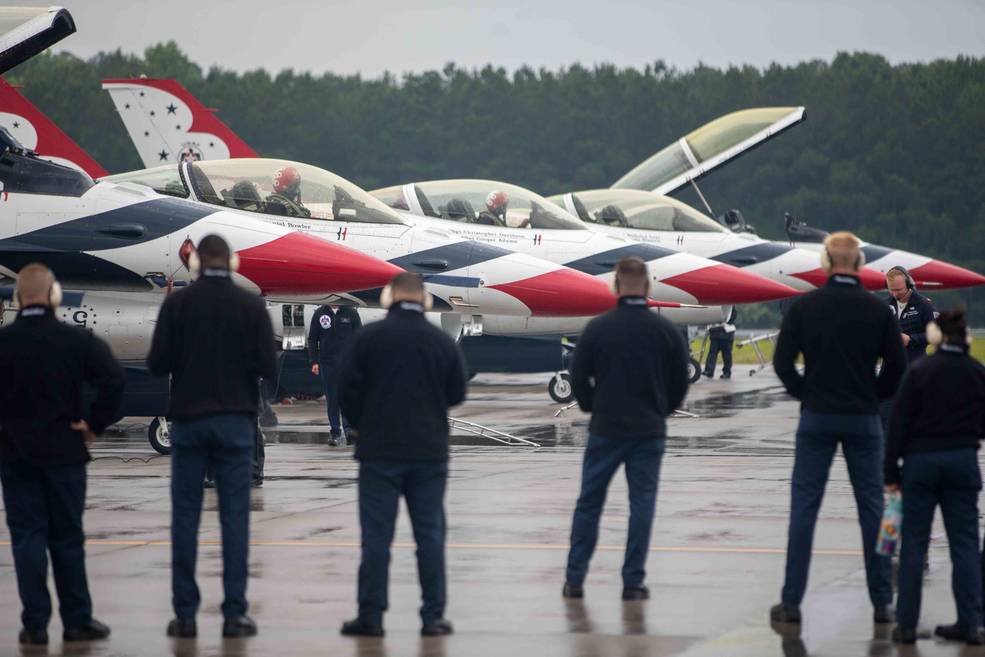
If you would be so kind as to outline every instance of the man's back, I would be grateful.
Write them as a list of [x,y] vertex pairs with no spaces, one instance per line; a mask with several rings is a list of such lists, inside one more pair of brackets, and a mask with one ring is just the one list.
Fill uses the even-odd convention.
[[[878,401],[893,395],[903,370],[905,357],[895,320],[887,307],[878,299],[861,288],[856,277],[835,274],[826,286],[806,294],[792,305],[784,318],[774,357],[774,369],[791,394],[801,400],[805,409],[822,413],[847,414],[875,414],[878,410]],[[795,361],[798,353],[803,353],[805,369],[802,377],[795,370]],[[880,374],[876,376],[876,367],[880,358],[884,360]]]
[[[88,417],[91,428],[99,434],[112,420],[122,398],[123,386],[122,373],[106,344],[91,332],[59,322],[50,310],[28,307],[14,324],[0,330],[0,369],[5,379],[0,394],[0,461],[14,461],[18,456],[40,465],[85,462],[88,457],[81,435],[70,428],[70,422]],[[95,384],[102,394],[87,412],[83,398],[83,382]],[[31,317],[32,310],[41,313]]]
[[579,339],[571,370],[574,392],[583,410],[592,412],[590,433],[611,438],[666,435],[665,418],[679,406],[687,392],[687,346],[673,324],[647,309],[645,299],[624,297],[617,308],[591,321]]
[[162,307],[147,363],[152,372],[159,375],[172,374],[170,418],[189,419],[217,413],[237,413],[256,415],[258,399],[258,378],[275,378],[276,369],[272,330],[269,317],[261,300],[234,285],[228,277],[201,278],[188,288],[172,294]]

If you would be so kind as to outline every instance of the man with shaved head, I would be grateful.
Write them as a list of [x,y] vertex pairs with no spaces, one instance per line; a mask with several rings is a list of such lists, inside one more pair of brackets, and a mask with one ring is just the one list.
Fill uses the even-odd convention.
[[[91,459],[86,446],[112,422],[122,400],[123,374],[105,342],[87,330],[60,323],[54,315],[61,298],[61,289],[48,267],[35,263],[22,268],[17,279],[16,300],[19,310],[15,324],[0,330],[0,369],[6,378],[0,389],[0,477],[22,609],[21,644],[45,646],[52,607],[47,582],[49,554],[57,590],[65,642],[108,638],[111,629],[93,618],[85,568],[83,518],[86,489],[86,463]],[[96,392],[94,400],[86,405],[82,392],[85,384]]]
[[[880,401],[893,395],[905,368],[905,357],[895,318],[883,303],[861,287],[858,273],[865,264],[859,241],[851,232],[837,232],[827,237],[821,256],[822,265],[829,276],[827,285],[797,298],[784,317],[774,356],[774,369],[790,394],[801,401],[801,416],[796,436],[785,579],[780,602],[771,609],[771,621],[785,623],[801,623],[800,606],[807,584],[814,530],[831,463],[840,444],[846,462],[858,509],[869,595],[875,624],[892,622],[892,590],[889,558],[877,554],[875,549],[883,508],[883,431],[878,412]],[[802,375],[794,365],[801,354],[805,367]],[[881,371],[876,375],[877,363],[882,359]]]

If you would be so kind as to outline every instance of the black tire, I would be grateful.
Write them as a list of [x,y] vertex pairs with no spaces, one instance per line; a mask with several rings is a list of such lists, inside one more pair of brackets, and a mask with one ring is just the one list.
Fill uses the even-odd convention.
[[690,383],[694,383],[698,381],[702,375],[702,371],[700,363],[692,357],[693,358],[689,358],[688,367],[688,376]]
[[154,418],[148,426],[148,440],[151,447],[160,454],[168,456],[171,452],[171,446],[170,435],[171,423],[167,420],[163,426],[158,418]]
[[574,400],[574,396],[572,388],[570,375],[566,372],[562,372],[552,377],[548,385],[548,392],[552,399],[557,403],[566,404]]

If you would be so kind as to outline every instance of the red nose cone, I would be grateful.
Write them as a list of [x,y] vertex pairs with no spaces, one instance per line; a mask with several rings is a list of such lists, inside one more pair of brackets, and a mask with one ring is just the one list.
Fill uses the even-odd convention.
[[937,260],[932,260],[922,266],[908,270],[919,288],[925,286],[929,289],[950,289],[972,287],[985,284],[985,277],[970,270]]
[[[883,290],[886,286],[885,278],[881,273],[868,267],[864,267],[858,274],[862,286],[867,290]],[[820,268],[800,273],[791,274],[791,276],[802,279],[815,287],[822,287],[826,284],[829,274]]]
[[815,269],[803,272],[790,274],[792,276],[803,280],[815,287],[821,287],[825,285],[828,275],[822,268]]
[[786,298],[799,294],[794,289],[761,276],[726,264],[720,264],[699,269],[661,280],[661,283],[679,288],[696,298],[699,304],[721,305],[762,302]]
[[256,284],[264,295],[288,294],[301,295],[315,295],[354,291],[382,287],[403,270],[387,262],[313,236],[295,232],[260,245],[239,251],[240,262],[239,273]]
[[531,310],[532,315],[561,317],[570,316],[592,316],[611,309],[616,305],[616,298],[607,284],[600,279],[572,269],[562,268],[554,271],[518,281],[488,286],[517,298]]

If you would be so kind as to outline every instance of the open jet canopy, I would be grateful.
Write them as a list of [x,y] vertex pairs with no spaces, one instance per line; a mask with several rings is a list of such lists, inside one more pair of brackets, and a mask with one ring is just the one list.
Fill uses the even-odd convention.
[[549,199],[563,206],[584,221],[598,225],[640,229],[638,230],[704,232],[717,233],[728,232],[726,228],[700,212],[683,203],[672,198],[638,190],[625,190],[601,189],[554,196]]
[[0,7],[0,74],[4,73],[63,39],[76,31],[74,19],[66,9],[59,7]]
[[773,107],[747,109],[720,117],[702,126],[648,158],[618,180],[611,187],[652,191],[662,194],[668,194],[695,180],[773,137],[788,128],[804,120],[806,112],[805,107]]
[[[169,165],[111,176],[103,180],[115,182],[130,182],[145,185],[162,194],[187,198],[191,188],[199,201],[239,210],[303,219],[383,224],[405,224],[400,216],[371,195],[340,176],[314,166],[283,160],[254,158],[189,162],[185,165]],[[295,189],[290,185],[294,179],[298,181]]]
[[[419,215],[466,223],[517,228],[579,230],[585,230],[585,225],[561,207],[541,196],[524,188],[496,181],[473,179],[457,179],[425,182],[394,186],[373,191],[373,195],[389,207]],[[494,207],[487,205],[487,201],[493,201]]]

